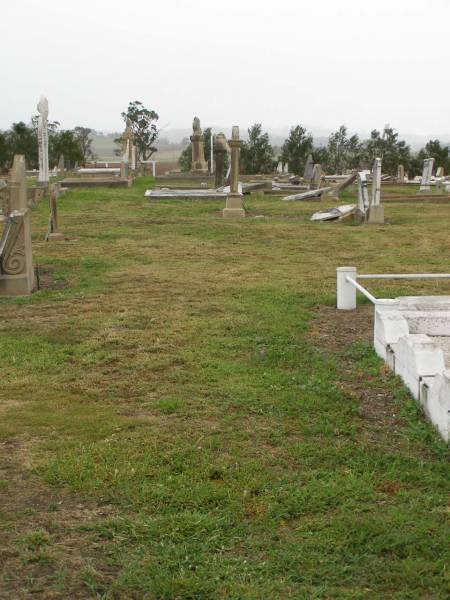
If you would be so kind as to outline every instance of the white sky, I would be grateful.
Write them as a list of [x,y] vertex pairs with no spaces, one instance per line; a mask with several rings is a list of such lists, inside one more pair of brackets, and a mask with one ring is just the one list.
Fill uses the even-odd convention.
[[266,128],[279,128],[300,123],[314,128],[335,129],[344,122],[352,131],[368,131],[389,123],[401,132],[443,137],[450,132],[450,91],[449,60],[450,0],[95,0],[2,0],[0,14],[0,128],[6,128],[14,121],[29,120],[41,93],[49,97],[50,119],[58,120],[65,129],[81,124],[100,130],[118,130],[124,127],[119,113],[135,98],[159,112],[161,125],[190,128],[193,116],[198,115],[204,125],[244,126],[261,121]]

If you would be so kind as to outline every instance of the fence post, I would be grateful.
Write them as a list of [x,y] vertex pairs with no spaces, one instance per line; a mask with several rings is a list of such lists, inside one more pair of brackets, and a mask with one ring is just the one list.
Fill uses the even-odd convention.
[[356,281],[357,275],[357,267],[339,267],[337,270],[337,309],[342,310],[352,310],[356,309],[356,288],[345,279],[349,276]]

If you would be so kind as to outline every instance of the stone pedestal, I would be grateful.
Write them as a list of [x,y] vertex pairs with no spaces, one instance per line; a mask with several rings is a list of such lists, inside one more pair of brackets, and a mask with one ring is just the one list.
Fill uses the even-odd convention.
[[230,193],[227,198],[225,209],[223,209],[223,217],[245,217],[245,211],[243,207],[243,196],[239,192],[239,163],[241,142],[239,138],[239,128],[235,126],[233,129],[232,139],[228,141],[231,151],[230,191]]
[[367,218],[367,224],[385,224],[384,213],[384,207],[381,205],[371,205],[368,211]]

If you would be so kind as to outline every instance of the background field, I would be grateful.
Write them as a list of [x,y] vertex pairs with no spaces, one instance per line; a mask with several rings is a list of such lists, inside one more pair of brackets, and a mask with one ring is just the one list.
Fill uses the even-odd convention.
[[[328,203],[283,203],[281,199],[253,196],[246,200],[249,218],[235,222],[221,218],[222,202],[189,201],[151,204],[142,197],[151,180],[138,179],[132,190],[70,190],[60,202],[60,223],[67,240],[52,244],[43,242],[48,216],[45,202],[33,212],[34,258],[40,269],[43,290],[26,299],[0,299],[0,440],[2,447],[0,462],[0,598],[282,599],[423,599],[448,598],[448,457],[446,448],[400,384],[375,356],[371,346],[371,307],[363,303],[355,314],[335,313],[335,267],[352,264],[364,272],[448,272],[448,226],[450,204],[386,204],[386,227],[310,223],[309,214]],[[380,296],[417,293],[450,293],[446,282],[371,284],[370,289]]]

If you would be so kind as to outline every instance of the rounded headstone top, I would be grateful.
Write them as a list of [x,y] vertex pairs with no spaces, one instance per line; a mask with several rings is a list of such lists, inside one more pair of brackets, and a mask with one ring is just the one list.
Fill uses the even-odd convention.
[[37,109],[44,120],[48,117],[48,109],[49,111],[48,105],[48,101],[46,97],[42,96],[41,97],[37,106]]

